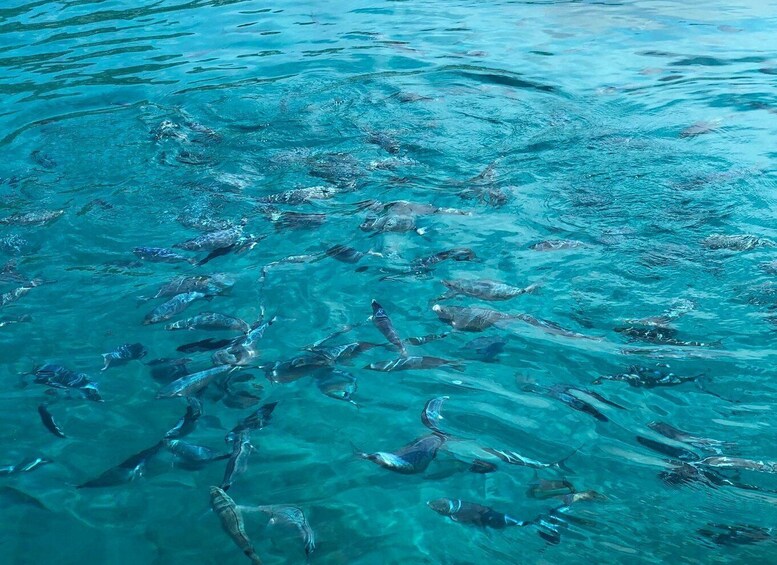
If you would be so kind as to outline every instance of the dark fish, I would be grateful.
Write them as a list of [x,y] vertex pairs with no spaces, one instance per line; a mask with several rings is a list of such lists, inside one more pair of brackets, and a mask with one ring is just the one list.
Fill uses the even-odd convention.
[[414,337],[406,338],[404,341],[409,344],[417,346],[424,345],[431,342],[440,340],[445,338],[450,334],[447,332],[440,334],[430,334],[423,336]]
[[0,295],[0,308],[1,308],[18,300],[27,294],[36,285],[32,285],[19,287],[13,290]]
[[442,407],[444,403],[450,397],[446,396],[441,396],[429,400],[425,405],[421,415],[421,420],[424,425],[432,431],[443,436],[444,434],[438,427],[436,423],[444,419],[441,413]]
[[29,322],[33,319],[28,315],[20,315],[22,316],[6,317],[0,319],[0,327],[4,327],[8,325],[19,323]]
[[718,545],[729,546],[749,544],[755,543],[772,539],[775,529],[771,527],[767,528],[750,525],[728,525],[709,523],[705,527],[698,530],[698,533]]
[[163,442],[165,447],[182,462],[186,465],[192,468],[198,468],[208,463],[230,458],[230,454],[224,454],[218,453],[211,449],[203,446],[193,444],[177,439],[164,439]]
[[43,384],[52,388],[65,389],[72,389],[82,394],[89,400],[101,402],[102,400],[96,384],[84,373],[76,373],[62,366],[51,364],[46,364],[33,370],[34,380],[35,384]]
[[244,512],[262,512],[270,515],[269,525],[285,524],[295,528],[299,533],[303,541],[306,555],[309,556],[315,549],[315,535],[306,518],[302,510],[298,507],[287,505],[262,505],[264,506],[249,507],[239,506],[240,510]]
[[10,486],[5,485],[5,486],[0,487],[0,502],[5,509],[13,505],[29,506],[49,512],[52,511],[36,498],[20,490]]
[[365,254],[353,248],[343,245],[336,245],[326,250],[325,255],[342,262],[354,264],[363,258]]
[[354,357],[360,353],[381,345],[367,342],[353,342],[334,346],[325,346],[321,345],[312,347],[307,350],[321,356],[331,363],[346,361]]
[[237,433],[233,443],[232,451],[229,457],[221,487],[225,491],[229,489],[237,477],[243,474],[247,469],[248,463],[248,459],[251,453],[255,449],[251,443],[248,429],[244,429]]
[[476,358],[484,362],[493,362],[498,360],[497,356],[502,353],[509,340],[501,336],[482,336],[474,339],[466,343],[463,348],[467,353],[467,357]]
[[682,347],[714,347],[721,344],[718,342],[708,342],[686,341],[675,338],[677,331],[671,328],[663,327],[650,327],[622,326],[614,328],[615,331],[629,337],[629,342],[638,341],[643,341],[648,343],[677,346]]
[[727,449],[734,448],[735,444],[712,439],[694,436],[689,433],[678,429],[668,424],[661,422],[650,422],[648,425],[649,428],[666,437],[692,446],[705,451],[711,451],[719,455],[722,449]]
[[570,482],[564,479],[560,479],[548,480],[538,478],[530,484],[526,494],[532,498],[545,499],[575,493],[576,489]]
[[143,475],[148,460],[154,456],[160,451],[164,444],[161,440],[157,444],[134,455],[125,460],[118,465],[107,470],[97,477],[77,486],[76,488],[89,488],[115,486],[129,482]]
[[407,370],[428,369],[437,368],[443,366],[451,366],[452,368],[461,369],[461,363],[459,362],[434,357],[424,356],[408,356],[386,361],[372,363],[364,367],[367,369],[384,372],[389,372]]
[[599,341],[602,338],[589,336],[567,329],[554,322],[547,320],[539,319],[527,314],[521,314],[516,316],[519,319],[528,324],[541,329],[551,335],[556,335],[569,338],[578,339],[583,339]]
[[187,408],[185,413],[172,429],[165,434],[164,438],[169,439],[180,438],[186,436],[194,430],[198,421],[202,414],[202,407],[201,403],[196,397],[186,396],[187,404]]
[[387,214],[389,215],[374,217],[369,217],[362,222],[359,227],[363,231],[379,233],[401,233],[411,231],[415,231],[421,235],[424,233],[424,229],[417,229],[416,226],[415,216]]
[[28,459],[18,464],[12,465],[6,465],[0,466],[0,476],[9,475],[32,471],[44,465],[53,463],[53,461],[45,458],[37,457],[32,459]]
[[144,324],[148,325],[165,321],[171,318],[177,314],[185,310],[194,301],[208,297],[209,296],[201,292],[191,291],[193,292],[182,293],[175,296],[157,307],[145,316]]
[[454,248],[443,251],[427,256],[416,259],[412,263],[413,267],[430,268],[439,263],[446,260],[453,260],[458,262],[475,260],[477,257],[473,250],[466,248]]
[[274,224],[276,230],[284,229],[309,229],[318,227],[324,224],[328,217],[324,214],[305,213],[290,211],[286,211],[273,216]]
[[331,363],[326,357],[311,353],[299,355],[291,359],[267,364],[263,366],[267,379],[275,383],[286,383],[291,382],[308,375],[315,371],[319,368],[329,366]]
[[182,329],[193,330],[222,330],[239,331],[247,334],[251,328],[248,323],[238,318],[222,314],[210,312],[204,312],[196,316],[172,323],[165,326],[165,330],[178,330]]
[[213,486],[210,489],[210,497],[211,507],[214,512],[219,518],[224,530],[247,557],[251,560],[254,565],[262,565],[262,561],[255,552],[250,540],[245,531],[242,515],[234,501],[220,488]]
[[539,286],[535,284],[522,288],[514,287],[500,282],[486,279],[478,279],[476,280],[443,280],[440,282],[450,290],[446,294],[438,298],[438,300],[448,299],[462,294],[468,296],[478,298],[485,300],[500,301],[507,300],[526,293],[531,293]]
[[188,353],[210,351],[221,349],[229,345],[233,342],[233,339],[214,340],[213,338],[209,338],[177,347],[176,350],[183,353]]
[[195,263],[198,266],[202,266],[208,263],[215,258],[229,254],[237,249],[237,244],[236,244],[225,247],[221,247],[210,251],[207,256],[200,260]]
[[258,342],[262,339],[266,329],[276,321],[277,317],[273,316],[271,319],[258,325],[252,329],[245,335],[235,340],[232,345],[224,349],[215,352],[211,358],[214,364],[226,364],[236,366],[248,365],[259,355]]
[[517,316],[483,308],[476,308],[449,306],[444,306],[439,304],[435,304],[432,309],[441,321],[450,325],[455,329],[462,331],[482,331],[489,327],[500,322],[517,319]]
[[196,264],[196,260],[192,258],[186,257],[176,252],[166,248],[148,247],[137,247],[133,249],[133,253],[140,259],[151,262],[177,263],[184,262],[192,264]]
[[424,472],[446,440],[446,438],[438,434],[432,434],[418,439],[393,452],[378,452],[368,453],[358,452],[357,456],[363,459],[369,460],[382,467],[403,474],[414,474]]
[[278,402],[265,404],[245,418],[239,421],[235,427],[226,435],[225,440],[227,442],[235,441],[243,432],[257,431],[262,429],[269,424],[272,414],[278,403]]
[[192,396],[209,385],[217,376],[229,371],[234,370],[234,368],[228,365],[222,365],[184,376],[176,380],[159,390],[156,396],[157,399],[179,397]]
[[611,401],[592,391],[561,384],[557,384],[550,387],[543,387],[536,385],[524,385],[523,390],[530,392],[535,392],[558,400],[566,404],[575,410],[586,413],[603,422],[609,421],[609,419],[591,404],[570,393],[572,391],[581,393],[591,397],[601,402],[620,409],[625,409],[625,408]]
[[124,344],[120,346],[113,351],[109,353],[102,354],[104,362],[104,366],[101,371],[104,371],[110,367],[126,364],[129,360],[137,360],[141,359],[147,355],[147,350],[142,344],[138,343],[132,344]]
[[64,433],[54,420],[53,417],[45,405],[39,405],[38,410],[41,420],[44,426],[54,435],[61,438],[65,438],[66,437]]
[[480,459],[474,459],[468,470],[471,472],[478,474],[486,474],[494,472],[498,469],[496,465],[490,462],[484,461]]
[[329,397],[348,402],[356,406],[358,406],[352,398],[357,389],[357,382],[355,377],[343,371],[337,370],[333,370],[316,377],[316,384],[319,390],[324,394]]
[[654,367],[647,367],[633,366],[629,367],[628,372],[622,374],[608,375],[601,376],[594,380],[592,384],[600,384],[604,380],[622,381],[633,387],[644,388],[652,388],[662,386],[671,386],[678,385],[688,382],[696,381],[704,376],[703,375],[689,376],[679,376],[673,373],[668,370],[669,366],[664,364],[659,364]]
[[697,461],[700,459],[698,455],[684,448],[673,446],[647,438],[639,436],[637,436],[636,439],[638,443],[652,450],[667,456],[683,461]]
[[396,139],[384,132],[376,131],[368,131],[365,139],[367,143],[377,145],[382,149],[391,154],[397,154],[400,149],[399,143]]
[[511,526],[525,526],[532,523],[518,520],[508,515],[496,511],[491,508],[474,503],[464,501],[457,499],[441,498],[427,502],[428,506],[437,513],[450,518],[456,522],[497,529],[501,529]]
[[376,327],[387,340],[398,348],[403,356],[407,354],[406,350],[393,325],[390,319],[381,305],[377,301],[373,299],[371,303],[373,312],[372,317],[373,323]]
[[147,365],[151,368],[151,376],[156,380],[164,383],[168,383],[187,375],[190,374],[187,365],[192,360],[189,358],[180,358],[176,359],[166,358],[151,360]]

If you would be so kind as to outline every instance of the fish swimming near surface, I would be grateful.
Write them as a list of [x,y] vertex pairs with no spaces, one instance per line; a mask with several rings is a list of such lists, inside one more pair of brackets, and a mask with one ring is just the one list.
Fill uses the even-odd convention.
[[422,336],[410,337],[405,339],[404,342],[409,343],[407,344],[418,346],[423,345],[446,338],[449,334],[449,332],[445,332],[440,334],[430,334]]
[[66,437],[63,431],[55,421],[52,415],[49,411],[45,405],[39,405],[38,410],[41,420],[44,426],[48,430],[54,435],[61,438],[65,438]]
[[603,375],[594,380],[591,384],[601,384],[603,380],[608,380],[625,382],[633,387],[642,388],[652,388],[664,386],[673,386],[685,383],[697,381],[705,375],[685,376],[680,376],[673,373],[668,370],[669,366],[665,364],[657,364],[656,367],[651,367],[631,366],[626,373],[610,375]]
[[352,395],[357,391],[357,381],[355,377],[344,371],[338,370],[333,370],[316,376],[316,384],[319,390],[324,394],[332,398],[348,402],[358,407],[358,404],[353,400]]
[[441,413],[442,407],[445,401],[450,398],[447,396],[440,396],[427,401],[421,415],[421,420],[423,424],[433,432],[442,435],[446,435],[438,428],[438,422],[444,419]]
[[244,474],[248,467],[248,459],[250,455],[255,449],[250,440],[250,430],[244,429],[237,433],[233,442],[232,451],[229,457],[221,487],[226,492],[240,475]]
[[303,541],[305,553],[308,557],[312,554],[316,547],[315,540],[315,535],[306,518],[303,511],[299,507],[288,505],[264,505],[252,507],[238,506],[242,512],[262,512],[270,516],[269,525],[284,524],[292,527],[296,529]]
[[446,366],[461,370],[463,365],[458,361],[454,361],[428,356],[407,356],[391,360],[375,362],[365,366],[365,369],[384,372],[390,372],[407,370],[430,369]]
[[440,498],[427,502],[428,506],[437,513],[448,517],[455,522],[497,529],[501,529],[512,526],[525,526],[531,524],[531,521],[522,521],[483,505],[464,501],[458,499]]
[[17,474],[19,473],[30,472],[47,464],[53,463],[53,461],[49,459],[40,457],[34,457],[36,458],[27,459],[18,464],[10,465],[0,465],[0,476]]
[[666,423],[653,421],[648,423],[648,427],[652,430],[670,439],[685,443],[703,451],[711,452],[720,455],[723,450],[735,448],[737,444],[718,440],[696,436],[678,429]]
[[323,186],[314,186],[287,190],[282,192],[258,197],[256,200],[261,203],[270,204],[291,204],[293,205],[306,203],[312,200],[322,200],[329,199],[337,195],[341,191],[333,187]]
[[234,370],[234,367],[227,365],[222,365],[184,376],[170,383],[158,391],[156,397],[158,399],[164,398],[183,397],[192,396],[209,385],[218,375]]
[[557,240],[547,240],[536,243],[529,246],[531,250],[544,252],[577,249],[586,246],[582,241],[559,239]]
[[521,388],[525,391],[538,393],[558,400],[569,406],[575,410],[589,414],[601,422],[608,422],[609,418],[592,405],[571,393],[575,392],[586,395],[610,406],[625,410],[623,406],[608,400],[597,393],[586,389],[577,388],[569,385],[558,384],[548,387],[544,387],[531,384],[526,384]]
[[422,256],[411,261],[409,266],[401,268],[392,268],[384,267],[379,270],[383,273],[389,273],[380,280],[392,279],[403,275],[423,276],[432,272],[438,263],[448,260],[461,261],[476,261],[477,257],[473,250],[466,248],[454,248],[443,251],[427,256]]
[[198,421],[202,415],[202,404],[196,397],[190,396],[186,396],[187,408],[185,413],[174,426],[165,434],[164,439],[174,439],[184,437],[194,430]]
[[212,251],[217,249],[226,248],[237,244],[243,236],[243,226],[241,225],[221,230],[213,231],[183,242],[175,244],[173,247],[192,251]]
[[496,281],[485,279],[470,280],[442,280],[441,283],[449,289],[445,294],[437,298],[437,300],[445,300],[460,295],[464,295],[484,300],[497,301],[502,301],[510,299],[520,295],[533,292],[539,287],[535,284],[522,288],[515,287]]
[[713,234],[702,240],[702,245],[713,250],[748,251],[760,247],[774,247],[776,243],[771,240],[747,234],[731,235],[717,234]]
[[577,449],[567,455],[561,459],[550,463],[546,463],[523,456],[517,452],[486,447],[482,450],[497,457],[504,462],[512,465],[523,466],[536,469],[554,468],[560,470],[568,470],[565,462],[577,453]]
[[565,479],[554,479],[550,480],[537,477],[528,487],[527,494],[531,498],[544,499],[572,494],[576,492],[574,485]]
[[307,348],[308,351],[324,358],[327,362],[332,363],[348,361],[360,353],[381,346],[380,344],[365,342],[350,342],[350,343],[332,346],[328,346],[320,345]]
[[15,289],[0,295],[0,308],[4,307],[18,300],[24,296],[37,285],[32,283],[28,284],[29,285],[19,287]]
[[471,340],[464,345],[462,349],[467,357],[489,363],[499,361],[498,357],[503,351],[508,342],[507,338],[500,336],[483,336]]
[[265,332],[278,318],[275,316],[265,322],[259,324],[248,332],[245,336],[242,336],[237,339],[228,347],[214,352],[211,358],[214,364],[225,364],[235,366],[242,366],[250,364],[253,360],[259,356],[258,342],[262,339]]
[[139,360],[147,355],[147,350],[141,343],[134,343],[132,344],[123,344],[111,352],[102,354],[104,362],[104,367],[100,370],[104,371],[111,367],[125,364],[131,360]]
[[234,342],[234,338],[217,340],[213,338],[208,338],[198,341],[185,344],[176,348],[176,351],[187,353],[210,351],[222,349],[230,345]]
[[135,247],[132,252],[142,260],[150,262],[161,263],[183,263],[196,264],[197,260],[196,259],[184,256],[170,249],[154,247]]
[[368,460],[384,468],[403,474],[415,474],[424,472],[435,457],[439,449],[447,441],[444,435],[434,433],[420,438],[393,452],[377,452],[369,453],[357,452],[356,455],[360,458]]
[[227,454],[219,453],[207,447],[193,444],[177,439],[164,439],[163,442],[165,447],[178,459],[182,466],[197,469],[208,463],[230,458],[231,454]]
[[161,450],[164,444],[161,441],[151,447],[131,456],[116,466],[109,469],[97,477],[79,485],[75,488],[90,488],[116,486],[130,482],[142,476],[145,471],[147,462]]
[[147,314],[144,320],[144,325],[153,324],[165,321],[171,318],[177,314],[185,310],[192,302],[202,299],[210,299],[212,296],[199,292],[194,291],[183,293],[176,295]]
[[278,402],[266,403],[246,417],[240,420],[237,424],[225,437],[225,441],[229,443],[238,439],[241,433],[261,430],[270,423],[271,417]]
[[241,319],[227,315],[211,312],[204,312],[192,317],[169,324],[165,326],[165,330],[215,330],[238,331],[244,333],[248,333],[251,328],[249,324]]
[[44,225],[54,221],[64,214],[64,210],[44,210],[31,212],[14,214],[0,219],[0,224],[21,226]]
[[444,306],[439,304],[435,304],[432,309],[441,321],[450,325],[455,329],[462,331],[469,331],[473,332],[482,331],[498,323],[511,320],[519,319],[518,316],[484,308],[470,307]]
[[698,533],[705,538],[717,545],[722,546],[730,546],[750,544],[766,541],[772,539],[776,530],[773,526],[768,528],[757,526],[744,524],[730,525],[709,523],[704,527],[699,529]]
[[223,489],[211,485],[210,490],[210,496],[211,508],[218,517],[224,530],[241,550],[251,561],[255,565],[262,565],[262,561],[256,553],[249,538],[246,533],[243,520],[242,514],[233,500]]
[[405,356],[407,352],[402,341],[399,337],[394,327],[392,322],[381,305],[377,301],[373,299],[371,303],[373,313],[372,318],[373,323],[383,336],[391,343],[397,347],[402,355]]
[[76,373],[62,366],[53,364],[46,364],[36,368],[32,372],[35,384],[42,384],[53,388],[73,390],[83,395],[86,399],[99,402],[103,402],[96,384],[84,373]]
[[232,288],[235,282],[233,278],[223,273],[217,273],[209,275],[195,275],[179,276],[174,278],[167,283],[161,286],[157,292],[152,298],[161,298],[170,297],[191,292],[199,292],[208,295],[214,295],[222,293]]

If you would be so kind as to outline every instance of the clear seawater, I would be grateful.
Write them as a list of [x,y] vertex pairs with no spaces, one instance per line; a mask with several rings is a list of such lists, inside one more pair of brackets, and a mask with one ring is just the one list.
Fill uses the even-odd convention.
[[[773,473],[719,470],[725,477],[758,486],[762,491],[702,484],[668,485],[659,478],[669,458],[636,442],[636,435],[661,440],[646,424],[658,420],[697,435],[734,443],[726,454],[775,462],[777,279],[760,265],[777,259],[777,137],[777,3],[769,0],[504,2],[262,2],[215,0],[4,0],[0,5],[0,216],[63,209],[62,217],[44,225],[0,224],[0,260],[46,282],[0,310],[0,319],[29,316],[29,321],[0,327],[0,429],[3,466],[42,456],[54,462],[29,472],[0,477],[3,503],[0,563],[135,564],[248,563],[209,510],[208,488],[223,479],[223,460],[196,471],[182,469],[162,452],[134,482],[106,488],[74,488],[158,441],[185,411],[183,399],[155,399],[159,386],[145,361],[179,355],[176,346],[225,333],[173,332],[141,321],[161,300],[137,301],[181,274],[227,272],[236,278],[231,292],[192,305],[181,317],[212,310],[255,322],[262,306],[279,320],[265,332],[259,364],[292,358],[305,346],[371,314],[371,298],[383,304],[402,338],[449,331],[431,309],[445,279],[487,278],[539,290],[499,303],[460,296],[443,303],[530,314],[599,341],[559,336],[519,321],[475,333],[457,332],[409,352],[465,362],[463,367],[384,373],[364,370],[365,364],[398,356],[391,348],[372,349],[342,368],[358,379],[357,406],[321,394],[311,375],[273,385],[259,368],[243,369],[261,389],[261,403],[279,401],[270,425],[252,435],[256,451],[229,494],[241,505],[291,504],[303,509],[318,539],[314,563],[776,563],[774,538],[750,544],[716,544],[698,532],[711,524],[777,527],[777,478]],[[475,502],[528,521],[561,503],[526,496],[536,471],[502,463],[489,475],[466,471],[473,445],[497,447],[550,463],[579,448],[564,473],[542,469],[540,478],[566,478],[579,490],[596,490],[606,500],[574,503],[559,545],[546,543],[532,526],[492,530],[451,521],[426,507],[430,499],[449,497]],[[201,234],[191,223],[201,220],[247,221],[246,232],[267,236],[249,252],[219,256],[203,266],[141,262],[131,252],[137,246],[170,246]],[[399,475],[355,456],[354,449],[389,452],[427,433],[419,418],[426,400],[446,394],[444,428],[454,436],[423,475]],[[404,200],[466,210],[470,215],[416,215],[423,233],[367,233],[358,227],[371,212],[355,204]],[[66,397],[38,384],[21,387],[19,374],[47,361],[86,373],[98,382],[104,403]],[[248,533],[266,563],[304,562],[300,541],[258,514],[246,515]],[[703,347],[631,342],[614,328],[679,306],[693,307],[672,323],[677,339],[707,343]],[[207,418],[186,440],[226,451],[224,433],[256,407],[232,407],[208,390],[202,400]],[[677,375],[706,374],[703,389],[695,383],[646,390],[615,381],[593,386],[595,377],[666,362]],[[607,423],[524,387],[527,381],[593,389],[625,410],[597,403]],[[381,269],[400,269],[416,258],[454,247],[470,247],[479,261],[441,263],[427,275],[385,278]],[[255,199],[285,190],[320,185],[338,189],[334,198],[264,210]],[[373,253],[355,265],[327,259],[274,265],[261,283],[262,267],[285,257],[319,253],[338,243]],[[495,363],[470,359],[463,345],[479,336],[504,336],[509,341]],[[150,350],[145,359],[101,372],[101,353],[134,341]],[[756,236],[763,245],[739,251],[712,248],[703,241],[714,234]],[[282,211],[324,214],[324,223],[293,228],[278,221]],[[35,410],[45,402],[68,437],[50,435]],[[370,322],[335,340],[384,341]],[[547,253],[530,248],[539,241],[578,240],[582,246]],[[465,197],[471,187],[502,191],[500,201]],[[210,353],[194,353],[192,367],[208,367]],[[369,142],[377,131],[398,145],[383,147]],[[329,165],[339,179],[311,175]],[[2,279],[0,293],[22,284]],[[165,120],[177,135],[158,135]]]

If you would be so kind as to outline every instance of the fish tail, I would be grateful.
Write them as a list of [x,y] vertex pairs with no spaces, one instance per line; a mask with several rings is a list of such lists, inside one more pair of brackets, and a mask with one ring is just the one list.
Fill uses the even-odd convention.
[[552,463],[550,466],[562,471],[572,472],[572,469],[567,466],[566,462],[580,450],[583,446],[580,446],[570,453],[561,459],[557,461]]
[[110,365],[110,354],[108,353],[103,353],[105,354],[101,354],[103,358],[104,364],[103,369],[102,367],[101,371],[104,371],[108,369]]

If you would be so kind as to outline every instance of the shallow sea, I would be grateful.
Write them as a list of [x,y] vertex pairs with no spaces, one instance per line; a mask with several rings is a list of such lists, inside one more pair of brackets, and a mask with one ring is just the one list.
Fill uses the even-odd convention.
[[[143,318],[166,299],[141,300],[175,277],[228,273],[232,289],[195,302],[172,320],[212,311],[254,321],[276,315],[250,365],[233,372],[234,386],[212,383],[201,397],[204,415],[186,441],[229,453],[224,434],[262,403],[278,402],[269,425],[250,434],[255,450],[229,493],[239,505],[293,505],[303,510],[317,538],[310,562],[340,564],[419,563],[776,563],[777,477],[773,472],[713,467],[702,459],[715,454],[774,463],[777,294],[777,103],[777,3],[772,1],[492,2],[281,2],[194,0],[3,1],[0,7],[0,262],[0,294],[26,288],[0,308],[0,431],[2,443],[0,562],[15,564],[249,563],[209,510],[208,486],[222,484],[224,460],[191,471],[163,448],[128,482],[101,488],[75,488],[159,441],[187,409],[184,399],[155,399],[166,379],[153,378],[151,360],[187,357],[190,372],[211,366],[211,351],[182,354],[175,348],[198,340],[236,338],[236,332],[170,331]],[[369,317],[372,298],[382,304],[401,338],[451,333],[407,352],[459,362],[434,368],[386,372],[366,370],[365,364],[399,358],[397,348],[383,344],[335,366],[357,382],[352,404],[323,394],[318,385],[331,368],[304,368],[273,383],[267,365],[306,354],[303,348],[348,325],[354,328],[327,343],[386,343]],[[490,279],[533,291],[499,302],[461,294],[438,303],[518,314],[480,332],[457,331],[439,320],[432,307],[447,288],[440,281]],[[444,446],[422,474],[396,474],[354,454],[393,450],[429,433],[419,418],[427,400],[444,395]],[[201,265],[144,261],[132,253],[137,246],[168,248],[223,226],[238,226],[261,241],[240,253],[230,250]],[[296,534],[253,512],[245,515],[247,533],[265,563],[301,563],[307,558]],[[496,530],[458,522],[433,512],[425,503],[443,497],[477,503],[533,524]],[[34,382],[26,372],[45,363],[59,364],[96,381],[104,403]],[[596,377],[637,372],[636,367],[701,378],[675,386],[637,387]],[[565,479],[579,491],[597,491],[601,499],[571,503],[526,493],[537,479]],[[711,449],[669,440],[648,426],[654,421],[728,444]],[[102,372],[102,354],[126,343],[143,343],[148,355]],[[511,465],[483,451],[486,446],[548,463],[575,452],[561,469]],[[473,261],[445,260],[421,270],[413,260],[462,246],[473,250]],[[660,477],[678,468],[681,453],[702,478],[677,485]],[[267,204],[268,196],[310,186],[320,198]],[[36,407],[45,404],[67,437],[58,438],[43,426]],[[365,253],[351,264],[325,255],[336,244]],[[475,457],[497,465],[489,474],[469,470]],[[577,411],[548,392],[585,402],[590,412]],[[52,461],[26,473],[17,466],[38,457]],[[559,544],[538,535],[555,519]],[[22,214],[63,211],[45,223]],[[474,338],[492,338],[492,349],[475,351]],[[199,261],[209,252],[173,249]],[[375,219],[385,231],[361,229]]]

